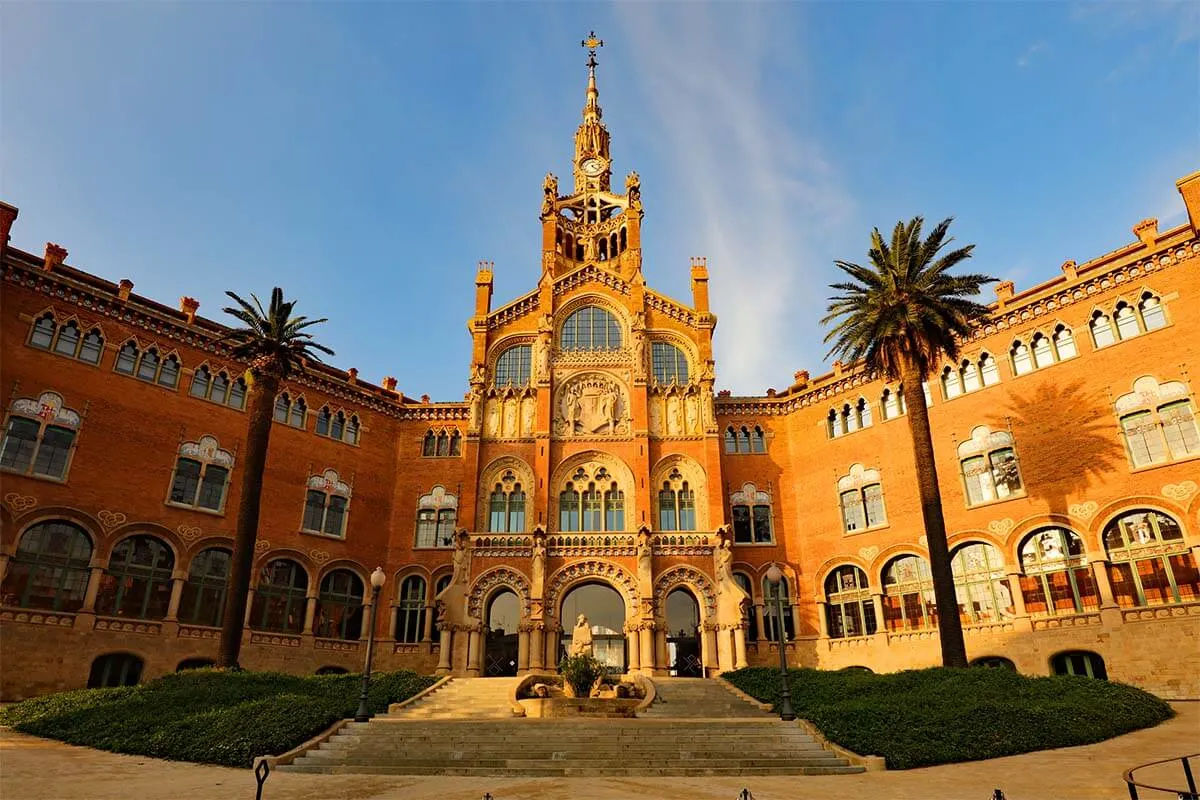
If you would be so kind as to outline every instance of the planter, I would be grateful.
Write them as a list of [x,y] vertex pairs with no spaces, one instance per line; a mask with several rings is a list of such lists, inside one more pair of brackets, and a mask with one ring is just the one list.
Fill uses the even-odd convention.
[[552,718],[575,717],[606,718],[632,718],[641,700],[636,698],[571,698],[558,696],[554,697],[521,699],[517,701],[525,710],[526,718]]

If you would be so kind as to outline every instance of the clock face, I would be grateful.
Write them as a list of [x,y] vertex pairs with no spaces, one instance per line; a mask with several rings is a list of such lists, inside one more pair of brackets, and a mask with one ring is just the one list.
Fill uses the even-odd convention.
[[587,158],[581,164],[581,170],[587,175],[594,177],[603,172],[605,166],[603,161],[597,158]]

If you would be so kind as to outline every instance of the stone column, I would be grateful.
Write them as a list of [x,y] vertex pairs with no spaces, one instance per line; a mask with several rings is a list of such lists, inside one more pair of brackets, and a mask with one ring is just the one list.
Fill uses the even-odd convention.
[[640,668],[643,673],[652,673],[655,665],[654,654],[654,633],[653,628],[649,625],[645,625],[639,629],[638,634],[640,641]]
[[[425,610],[422,636],[421,641],[426,642],[432,641],[433,626],[436,615],[436,607],[428,606]],[[393,631],[395,628],[395,624],[393,621]]]
[[173,575],[171,581],[172,585],[168,608],[165,621],[176,621],[178,618],[178,612],[181,601],[183,588],[186,581],[186,576]]
[[360,627],[360,634],[359,641],[365,642],[368,641],[371,610],[370,593],[364,595],[362,606],[362,623]]
[[828,608],[826,602],[818,601],[816,605],[819,633],[819,638],[829,638],[828,625]]
[[530,642],[530,630],[524,626],[519,630],[518,639],[518,646],[517,669],[519,674],[528,672],[529,666]]
[[253,586],[247,590],[247,598],[244,619],[244,627],[249,629],[251,624],[254,598],[256,590]]
[[318,599],[316,596],[310,596],[306,598],[306,604],[304,626],[301,632],[302,634],[313,635],[313,630]]
[[544,627],[541,623],[535,623],[530,632],[530,668],[536,670],[544,669],[545,659],[545,650]]
[[640,669],[640,632],[635,628],[626,628],[626,634],[628,645],[629,660],[626,671],[633,672]]
[[[1019,617],[1024,617],[1028,615],[1020,582],[1021,573],[1017,572],[1013,572],[1006,575],[1009,585],[1010,592],[1012,596],[1014,609],[1014,616]],[[1048,597],[1046,602],[1052,602],[1052,599]]]
[[553,670],[557,668],[561,629],[556,626],[547,630],[546,635],[546,659],[543,667]]
[[104,573],[104,568],[101,566],[92,566],[89,578],[82,607],[80,611],[84,613],[94,614],[97,597],[100,586]]
[[668,648],[666,624],[664,622],[661,627],[656,625],[655,636],[655,670],[665,674],[669,672],[670,665]]
[[451,672],[452,632],[448,629],[442,629],[439,633],[439,659],[436,671],[436,675],[443,676]]
[[882,632],[886,631],[886,623],[883,611],[882,594],[876,593],[871,595],[872,604],[874,609],[876,621],[876,633]]
[[469,676],[480,676],[481,640],[481,632],[477,629],[470,631],[468,636],[467,667],[467,672]]
[[722,633],[707,625],[702,624],[698,632],[700,637],[701,651],[701,662],[707,675],[707,670],[720,667],[716,644],[716,637]]
[[802,631],[798,604],[793,601],[790,605],[789,609],[793,622],[793,633],[792,642],[801,636]]
[[767,640],[767,628],[765,622],[764,607],[762,603],[754,605],[753,612],[756,618],[757,628],[760,640]]
[[1108,570],[1109,562],[1104,560],[1095,560],[1090,562],[1101,600],[1100,606],[1102,610],[1117,607],[1110,580]]
[[744,627],[740,627],[734,630],[735,661],[734,665],[735,669],[741,669],[748,666],[746,651],[746,632]]

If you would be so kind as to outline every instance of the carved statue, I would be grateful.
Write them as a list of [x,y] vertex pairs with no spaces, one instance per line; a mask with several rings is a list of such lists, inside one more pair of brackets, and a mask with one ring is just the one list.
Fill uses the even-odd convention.
[[518,410],[519,399],[512,397],[504,399],[504,426],[503,435],[507,437],[513,437],[519,435],[518,424]]
[[487,401],[486,433],[490,436],[498,436],[500,432],[500,414],[499,401],[494,398]]
[[543,187],[544,193],[544,198],[541,210],[541,216],[544,217],[553,213],[558,194],[557,178],[551,173],[547,173],[545,178]]
[[601,395],[599,409],[601,418],[608,423],[610,433],[614,433],[618,421],[616,416],[617,394],[616,390],[611,387]]
[[662,425],[662,417],[661,396],[651,396],[649,399],[649,427],[651,435],[660,436],[663,434]]
[[553,333],[553,318],[551,314],[545,312],[539,319],[538,329],[539,333]]
[[667,397],[667,409],[666,413],[667,431],[668,435],[680,435],[682,424],[682,415],[680,405],[681,401],[677,394],[672,394]]
[[634,210],[642,210],[642,202],[640,196],[640,177],[636,171],[628,174],[626,178],[625,186],[630,208]]
[[544,337],[539,342],[537,348],[538,357],[537,360],[537,367],[538,377],[544,379],[548,380],[550,376],[551,342],[550,337]]
[[435,597],[435,605],[439,630],[452,626],[469,625],[477,621],[467,617],[467,595],[471,569],[471,548],[469,535],[465,529],[458,529],[455,534],[455,549],[453,555],[453,573],[450,583]]
[[536,405],[532,396],[526,396],[522,401],[522,428],[521,433],[525,436],[530,436],[533,434],[536,421]]
[[586,615],[580,613],[572,633],[572,638],[570,651],[570,655],[593,655],[593,637],[592,630]]
[[546,537],[545,531],[539,528],[534,530],[533,535],[531,570],[531,595],[535,598],[542,598],[545,576],[545,565],[547,556]]
[[484,366],[481,364],[477,364],[472,366],[470,382],[473,384],[481,384],[485,382],[486,378],[486,374]]
[[453,574],[451,584],[459,584],[464,585],[469,582],[471,562],[471,546],[468,532],[464,529],[459,529],[455,534],[453,561]]
[[634,376],[641,377],[645,375],[646,359],[646,336],[644,331],[634,327],[632,337],[633,341],[634,367]]
[[731,538],[726,527],[722,526],[717,532],[719,540],[714,550],[714,574],[717,598],[717,623],[722,626],[737,627],[744,623],[744,607],[750,603],[750,597],[737,582],[732,571],[733,552]]
[[651,595],[653,591],[653,578],[652,565],[653,559],[652,538],[648,528],[642,527],[639,531],[637,537],[637,566],[639,582],[641,589],[641,593],[645,596]]
[[469,419],[468,430],[477,431],[481,423],[482,411],[482,398],[481,394],[478,390],[473,388],[467,395],[467,400],[469,404]]
[[686,419],[686,432],[693,434],[701,432],[699,417],[698,400],[697,396],[693,394],[685,397]]
[[568,432],[573,434],[576,430],[577,423],[581,409],[581,400],[575,388],[573,387],[568,392],[566,399],[567,419],[567,428]]

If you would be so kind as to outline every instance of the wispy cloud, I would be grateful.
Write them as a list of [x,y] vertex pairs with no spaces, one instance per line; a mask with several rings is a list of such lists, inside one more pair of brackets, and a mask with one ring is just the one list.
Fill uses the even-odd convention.
[[[811,246],[848,218],[853,204],[817,140],[796,129],[783,112],[785,108],[802,119],[805,69],[792,37],[772,26],[779,15],[764,16],[764,6],[621,4],[616,9],[655,111],[653,123],[661,136],[673,183],[672,200],[689,219],[676,219],[674,233],[709,259],[714,312],[721,318],[716,347],[719,385],[741,393],[760,393],[769,385],[786,386],[799,357],[795,319],[810,320],[820,312],[826,284],[825,258],[817,259]],[[785,57],[788,63],[788,86],[771,86],[771,79]]]
[[1029,67],[1036,58],[1049,49],[1048,41],[1040,40],[1025,48],[1019,55],[1016,61],[1018,67],[1023,69]]

